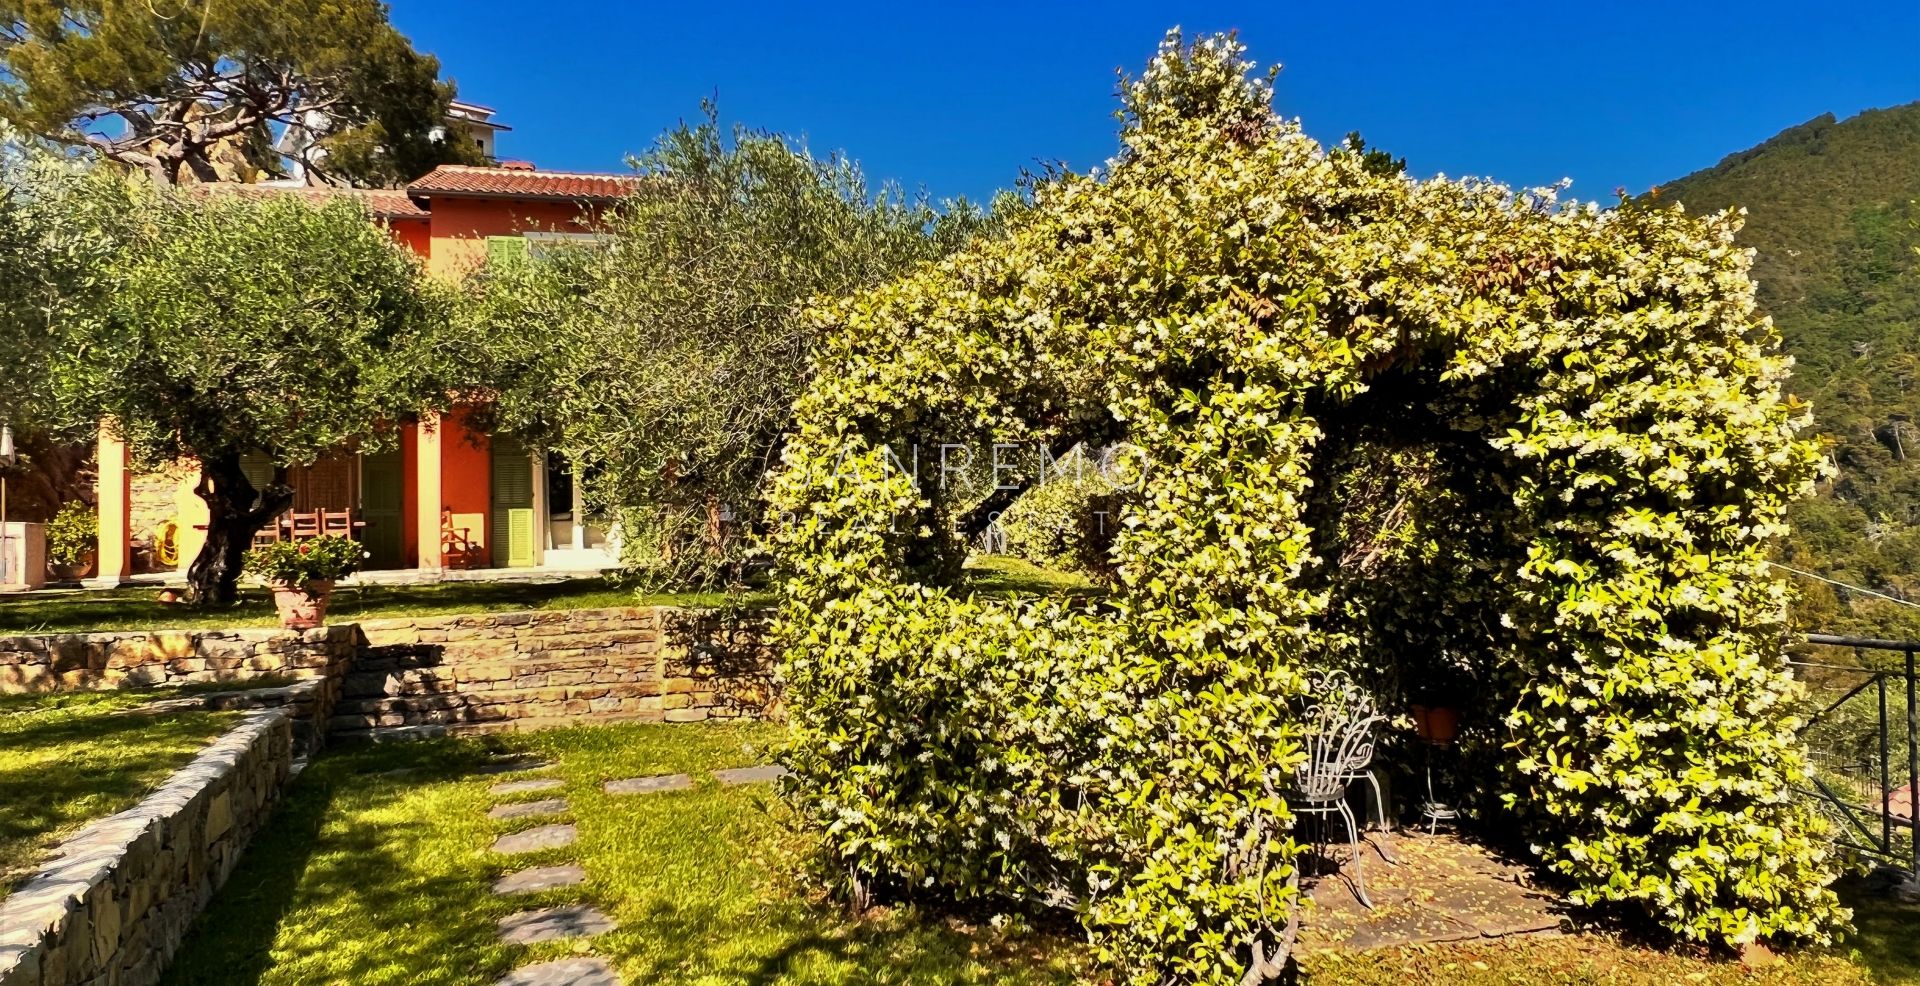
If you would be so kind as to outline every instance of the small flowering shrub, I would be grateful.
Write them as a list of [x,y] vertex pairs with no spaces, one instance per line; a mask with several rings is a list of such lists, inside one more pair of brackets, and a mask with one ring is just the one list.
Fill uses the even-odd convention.
[[1047,568],[1080,572],[1103,577],[1110,571],[1110,548],[1119,530],[1118,487],[1111,470],[1094,461],[1082,450],[1076,450],[1037,482],[998,519],[1006,535],[1006,552]]
[[245,572],[270,584],[300,585],[310,581],[337,580],[357,572],[366,554],[360,543],[334,534],[314,538],[276,542],[249,550],[245,557]]
[[[1692,942],[1827,941],[1842,922],[1823,822],[1791,795],[1807,770],[1790,709],[1797,688],[1778,660],[1787,599],[1764,559],[1818,469],[1770,322],[1756,314],[1736,218],[1625,206],[1611,211],[1477,181],[1415,180],[1359,145],[1326,150],[1272,112],[1270,81],[1251,77],[1235,42],[1171,38],[1143,76],[1126,84],[1124,147],[1102,175],[1049,181],[1001,235],[814,314],[823,342],[773,489],[784,592],[778,621],[797,804],[856,891],[1073,909],[1100,955],[1135,983],[1229,983],[1276,973],[1297,901],[1287,785],[1300,756],[1295,709],[1306,669],[1368,627],[1371,662],[1431,640],[1488,692],[1503,766],[1480,779],[1584,904],[1625,912]],[[1113,594],[1085,602],[975,597],[956,589],[963,501],[916,451],[955,444],[1109,445],[1119,440],[1140,451],[1141,477],[1120,495]],[[1347,593],[1326,539],[1341,474],[1370,441],[1420,448],[1422,494],[1389,592]]]
[[48,562],[58,566],[79,566],[97,551],[99,528],[97,511],[86,503],[68,502],[45,527]]

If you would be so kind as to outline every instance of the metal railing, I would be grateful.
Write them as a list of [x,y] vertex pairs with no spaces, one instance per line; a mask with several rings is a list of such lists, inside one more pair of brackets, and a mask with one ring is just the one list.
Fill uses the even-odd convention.
[[1920,788],[1920,688],[1916,679],[1916,656],[1920,654],[1920,641],[1896,641],[1809,633],[1805,643],[1819,647],[1851,649],[1855,664],[1789,659],[1788,664],[1809,689],[1815,703],[1804,719],[1801,733],[1810,750],[1810,789],[1803,792],[1833,818],[1837,843],[1879,863],[1898,868],[1920,880],[1920,840],[1914,839],[1915,797]]

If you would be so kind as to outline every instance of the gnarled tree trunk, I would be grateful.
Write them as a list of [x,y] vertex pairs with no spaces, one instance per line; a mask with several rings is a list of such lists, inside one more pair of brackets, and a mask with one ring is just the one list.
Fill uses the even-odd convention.
[[237,586],[245,555],[257,530],[292,505],[294,493],[286,481],[287,469],[276,465],[272,480],[265,491],[256,491],[241,467],[241,458],[238,452],[203,459],[196,493],[208,506],[207,540],[188,570],[189,600],[198,606],[231,605],[238,600]]

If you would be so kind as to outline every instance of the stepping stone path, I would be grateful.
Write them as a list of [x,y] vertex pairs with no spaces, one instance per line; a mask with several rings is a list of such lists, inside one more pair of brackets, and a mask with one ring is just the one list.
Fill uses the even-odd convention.
[[572,864],[531,868],[507,875],[497,880],[493,886],[493,893],[501,896],[531,893],[581,884],[586,881],[586,873],[580,866]]
[[557,824],[542,826],[499,837],[492,846],[493,852],[505,854],[516,854],[571,845],[577,839],[577,830],[573,824]]
[[519,912],[500,919],[498,924],[502,940],[510,944],[532,944],[561,938],[594,936],[614,930],[617,926],[613,920],[596,908],[584,905],[572,905]]
[[557,778],[541,778],[499,783],[490,788],[490,793],[497,795],[504,795],[539,792],[560,789],[565,782]]
[[[499,920],[500,939],[509,944],[523,945],[565,938],[587,938],[614,930],[617,924],[603,912],[585,903],[518,912]],[[620,977],[604,958],[586,956],[525,965],[497,981],[496,986],[622,986]],[[581,866],[571,863],[527,868],[498,878],[492,888],[495,895],[508,896],[553,890],[584,884],[587,874]],[[491,847],[495,853],[514,854],[570,846],[577,840],[577,828],[571,824],[550,824],[499,837]],[[509,820],[561,814],[570,809],[566,798],[554,797],[535,801],[499,804],[488,810],[490,819]],[[565,782],[556,778],[535,778],[497,783],[489,790],[496,795],[511,795],[563,789]],[[541,769],[553,765],[537,762],[516,769]]]
[[498,980],[495,986],[620,986],[620,978],[603,959],[590,957],[559,960],[525,966]]
[[607,793],[617,795],[644,794],[665,791],[690,789],[693,785],[692,778],[684,773],[651,777],[631,778],[607,781],[603,786]]
[[753,767],[726,769],[714,771],[713,775],[723,786],[734,786],[772,782],[788,775],[789,771],[784,767],[776,765],[763,765]]
[[488,811],[489,817],[498,820],[506,820],[558,814],[568,811],[569,805],[565,799],[555,798],[543,800],[497,805]]

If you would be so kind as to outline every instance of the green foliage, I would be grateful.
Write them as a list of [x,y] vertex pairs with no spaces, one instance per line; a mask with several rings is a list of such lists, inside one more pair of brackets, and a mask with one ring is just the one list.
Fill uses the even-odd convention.
[[337,580],[357,572],[366,555],[365,549],[350,538],[328,535],[315,538],[279,541],[250,549],[245,556],[245,572],[273,585],[302,585],[308,582]]
[[[1073,907],[1101,955],[1138,983],[1228,983],[1265,972],[1296,900],[1286,787],[1300,755],[1295,707],[1305,667],[1350,630],[1336,625],[1324,504],[1375,431],[1420,453],[1432,476],[1410,535],[1464,551],[1405,589],[1432,611],[1461,615],[1450,644],[1487,685],[1511,745],[1484,793],[1503,798],[1545,863],[1573,880],[1576,903],[1638,915],[1686,941],[1826,940],[1842,920],[1823,822],[1791,797],[1806,768],[1789,706],[1796,687],[1779,666],[1787,597],[1765,560],[1817,471],[1818,450],[1795,437],[1806,412],[1780,390],[1788,366],[1755,306],[1734,218],[1556,203],[1552,191],[1407,177],[1362,148],[1323,149],[1270,110],[1271,84],[1253,79],[1230,37],[1184,47],[1174,34],[1142,77],[1126,83],[1124,149],[1103,177],[1060,176],[995,237],[815,313],[823,338],[774,487],[775,543],[786,574],[780,620],[797,801],[857,890]],[[1122,499],[1114,594],[1105,600],[981,598],[953,582],[966,544],[952,533],[957,496],[936,476],[902,467],[901,447],[957,442],[1110,443],[1122,438],[1141,451],[1142,481]]]
[[[1753,265],[1762,309],[1771,314],[1797,367],[1791,389],[1814,406],[1815,427],[1835,471],[1822,483],[1819,496],[1795,506],[1793,535],[1780,556],[1786,564],[1909,600],[1920,593],[1920,400],[1920,202],[1920,103],[1866,112],[1842,122],[1827,114],[1657,190],[1656,201],[1682,203],[1693,212],[1740,206],[1750,214],[1740,242],[1759,251]],[[1882,636],[1920,637],[1920,611],[1803,581],[1796,621],[1811,629]]]
[[[232,603],[242,557],[252,533],[291,502],[283,471],[348,445],[372,451],[397,440],[397,420],[447,401],[442,325],[446,308],[441,292],[425,283],[419,262],[353,202],[335,199],[319,207],[293,196],[258,199],[128,187],[128,209],[98,286],[58,329],[50,363],[52,387],[64,421],[77,428],[104,421],[122,433],[139,463],[154,465],[192,459],[201,465],[200,495],[209,506],[208,541],[188,572],[193,596],[202,601]],[[276,465],[276,478],[264,492],[254,488],[239,465],[242,454],[264,452]]]
[[124,223],[130,212],[130,192],[124,185],[0,125],[0,364],[9,368],[7,386],[0,388],[0,422],[12,423],[17,433],[55,425],[51,361],[59,346],[61,331],[104,294],[110,261],[124,233]]
[[97,550],[99,528],[97,512],[88,504],[70,501],[45,527],[48,562],[60,566],[78,566]]
[[418,262],[352,202],[336,200],[317,207],[292,196],[252,199],[158,194],[144,198],[135,233],[115,257],[110,291],[98,311],[69,327],[55,370],[70,415],[82,421],[113,420],[123,429],[142,461],[157,464],[262,451],[279,464],[305,464],[350,442],[373,448],[396,440],[389,425],[400,416],[443,401],[430,343],[444,314],[440,301],[424,282]]
[[[49,139],[97,148],[112,160],[143,169],[161,181],[251,180],[259,170],[282,172],[273,129],[291,124],[308,128],[319,140],[298,156],[306,171],[336,181],[389,186],[411,180],[440,163],[477,161],[471,142],[446,135],[444,119],[454,88],[438,80],[438,61],[417,51],[388,21],[386,6],[378,0],[0,0],[0,119]],[[118,117],[120,128],[102,128],[102,117]]]
[[1052,467],[998,519],[1006,535],[1006,552],[1045,568],[1104,575],[1110,570],[1110,549],[1119,527],[1115,482],[1084,449],[1077,449]]
[[723,131],[710,110],[706,120],[671,131],[638,164],[648,181],[606,221],[610,244],[487,269],[469,284],[460,349],[479,354],[480,375],[499,396],[495,410],[504,428],[535,435],[596,468],[587,475],[588,498],[599,507],[620,509],[627,544],[649,549],[628,558],[670,584],[712,583],[735,571],[751,543],[731,533],[760,523],[762,478],[779,449],[814,339],[799,314],[809,299],[864,287],[965,242],[983,223],[978,211],[962,203],[943,215],[888,188],[873,194],[856,164],[839,156],[815,157],[782,136],[747,130]]

